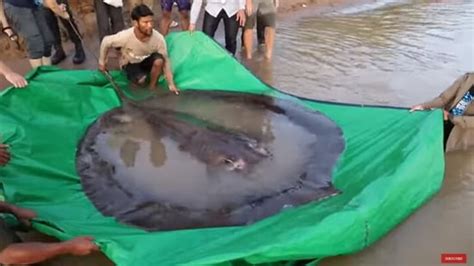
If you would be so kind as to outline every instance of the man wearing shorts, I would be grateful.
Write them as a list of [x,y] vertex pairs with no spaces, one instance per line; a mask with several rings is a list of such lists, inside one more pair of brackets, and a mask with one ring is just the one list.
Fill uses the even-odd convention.
[[[42,5],[38,1],[28,0],[2,0],[5,16],[11,24],[11,26],[19,35],[25,39],[30,64],[33,68],[45,65],[51,65],[51,57],[52,47],[54,39],[45,17],[45,7],[49,8],[57,15],[67,20],[70,18],[64,5],[58,5],[56,0],[44,0]],[[2,26],[9,28],[6,24]]]
[[139,85],[143,85],[149,73],[150,77],[149,88],[153,91],[159,78],[163,73],[168,83],[169,90],[177,94],[179,93],[174,83],[170,60],[168,57],[166,43],[164,37],[157,31],[153,29],[154,20],[153,13],[148,6],[142,4],[135,7],[130,14],[134,25],[130,28],[122,31],[116,34],[105,37],[101,43],[99,61],[99,69],[102,71],[107,71],[106,64],[107,53],[110,48],[121,48],[121,54],[120,65],[125,72],[129,80]]
[[264,39],[265,39],[265,59],[271,59],[272,55],[275,35],[275,31],[276,9],[279,1],[271,0],[252,0],[252,5],[247,5],[246,9],[247,17],[246,23],[244,27],[244,40],[245,54],[247,59],[252,59],[253,38],[252,33],[255,26],[256,19],[257,13],[260,14],[259,21],[261,20],[263,28],[265,27]]
[[190,18],[189,13],[191,6],[190,0],[161,0],[162,15],[162,19],[160,23],[160,31],[163,35],[167,35],[169,30],[172,19],[171,15],[172,9],[174,2],[178,7],[180,18],[180,24],[183,31],[188,30],[189,26],[189,22]]

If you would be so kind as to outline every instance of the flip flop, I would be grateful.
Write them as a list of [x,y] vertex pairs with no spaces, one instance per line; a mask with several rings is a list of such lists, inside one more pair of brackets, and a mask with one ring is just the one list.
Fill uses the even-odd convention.
[[[10,26],[8,26],[3,28],[2,27],[2,31],[10,40],[15,42],[18,41],[18,36],[13,30]],[[7,30],[10,30],[11,32],[11,34],[9,34],[8,35]]]

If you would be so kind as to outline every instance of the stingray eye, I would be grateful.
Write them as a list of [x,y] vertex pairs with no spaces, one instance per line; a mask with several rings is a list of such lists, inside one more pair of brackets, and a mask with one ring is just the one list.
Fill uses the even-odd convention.
[[223,160],[225,164],[232,165],[235,163],[231,160],[226,158]]

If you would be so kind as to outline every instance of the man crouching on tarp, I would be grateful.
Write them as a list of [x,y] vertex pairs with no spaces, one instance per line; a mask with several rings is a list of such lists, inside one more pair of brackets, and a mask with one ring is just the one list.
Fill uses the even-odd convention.
[[446,151],[474,149],[474,73],[466,73],[455,81],[449,88],[434,99],[428,102],[418,105],[412,107],[410,111],[414,111],[435,108],[443,108],[444,114],[444,143]]
[[153,13],[148,6],[142,4],[135,7],[131,12],[131,16],[134,26],[110,36],[106,36],[102,41],[100,49],[99,68],[102,71],[107,71],[106,64],[107,53],[110,47],[121,48],[121,54],[120,65],[125,72],[129,80],[139,85],[143,85],[149,73],[150,75],[149,89],[154,89],[161,74],[164,74],[170,90],[176,94],[180,94],[174,83],[170,60],[167,55],[167,49],[164,37],[157,31],[153,29]]

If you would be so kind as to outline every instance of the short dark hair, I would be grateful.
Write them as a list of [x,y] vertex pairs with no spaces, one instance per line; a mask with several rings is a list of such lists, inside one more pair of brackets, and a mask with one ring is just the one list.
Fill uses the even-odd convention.
[[138,21],[140,18],[150,16],[154,16],[154,14],[150,8],[147,5],[141,4],[133,8],[131,15],[132,20]]

